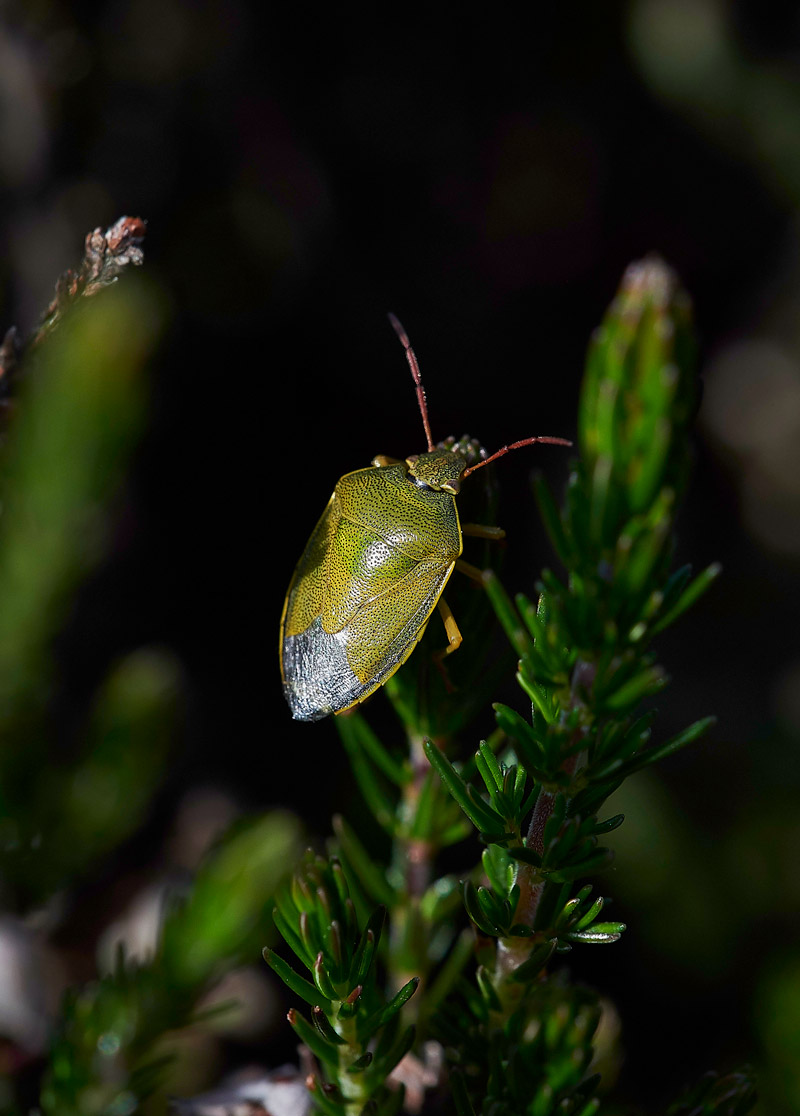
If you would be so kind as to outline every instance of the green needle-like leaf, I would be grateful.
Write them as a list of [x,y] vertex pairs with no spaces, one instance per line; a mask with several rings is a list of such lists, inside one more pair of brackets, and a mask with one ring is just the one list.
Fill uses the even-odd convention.
[[404,985],[386,1005],[367,1019],[362,1025],[360,1029],[365,1041],[370,1037],[380,1028],[384,1026],[397,1014],[418,988],[420,981],[418,977],[413,977]]
[[350,1074],[358,1074],[362,1073],[372,1064],[373,1058],[373,1054],[368,1051],[363,1054],[346,1069],[346,1072]]
[[337,1067],[339,1059],[337,1046],[324,1039],[317,1029],[313,1026],[298,1012],[293,1009],[287,1015],[289,1023],[300,1039],[312,1052],[319,1060],[332,1067]]
[[465,783],[441,750],[432,742],[426,740],[424,746],[426,755],[454,799],[480,832],[494,835],[501,834],[503,830],[503,819],[476,795],[473,789]]
[[365,801],[378,822],[387,833],[393,836],[395,829],[395,803],[384,787],[378,773],[362,749],[359,734],[352,717],[336,717],[336,725],[347,752],[354,775]]
[[290,989],[312,1007],[319,1006],[326,1011],[331,1011],[330,1003],[321,997],[319,990],[312,984],[300,976],[284,961],[273,951],[265,947],[262,952],[265,960],[273,970]]
[[399,763],[391,756],[371,729],[359,710],[351,711],[349,718],[344,718],[350,722],[345,731],[351,727],[360,747],[383,773],[387,777],[398,786],[402,787],[411,780],[412,774],[406,765]]
[[471,880],[465,880],[463,887],[463,897],[468,916],[481,932],[487,936],[497,936],[499,932],[498,927],[486,917],[483,907],[479,900],[478,892]]
[[502,1010],[502,1004],[496,991],[489,974],[483,966],[479,966],[476,972],[476,980],[484,999],[491,1011],[498,1011]]
[[558,939],[552,938],[534,948],[526,961],[517,968],[509,979],[516,983],[527,983],[535,979],[550,959],[558,943]]
[[399,1037],[387,1053],[375,1058],[370,1074],[383,1081],[411,1049],[414,1041],[415,1029],[412,1024]]
[[592,828],[591,832],[595,835],[604,835],[613,831],[619,827],[625,819],[625,814],[618,814],[604,821],[596,823]]
[[597,923],[589,929],[569,931],[565,936],[568,940],[603,944],[617,941],[626,928],[624,923],[611,922],[607,923]]
[[626,777],[636,771],[660,761],[703,736],[716,722],[716,717],[711,716],[699,720],[663,744],[652,748],[636,756],[620,768],[618,773],[621,777]]
[[377,902],[390,909],[394,903],[394,893],[385,876],[377,866],[375,860],[364,848],[350,825],[339,815],[335,815],[333,821],[334,830],[341,846],[341,850],[349,865],[368,894]]
[[362,935],[351,965],[348,977],[348,981],[352,986],[364,984],[373,961],[381,933],[381,929],[385,918],[385,912],[383,908],[379,908],[372,915]]
[[522,846],[510,846],[507,850],[509,856],[515,860],[539,868],[542,864],[542,856],[532,849]]
[[321,1036],[325,1041],[337,1046],[347,1045],[345,1040],[336,1032],[328,1019],[324,1009],[320,1006],[315,1006],[312,1010],[312,1021]]
[[533,648],[532,642],[514,607],[513,603],[495,574],[490,570],[485,570],[483,576],[483,583],[496,614],[510,642],[520,657]]
[[598,897],[589,909],[576,923],[574,929],[581,930],[589,926],[597,917],[605,905],[605,899],[602,897]]
[[652,627],[652,634],[656,634],[668,627],[700,598],[721,573],[722,567],[720,563],[712,563],[687,586],[676,602]]
[[454,1104],[456,1108],[457,1116],[476,1116],[474,1107],[472,1105],[463,1075],[457,1070],[453,1070],[450,1076],[450,1082]]

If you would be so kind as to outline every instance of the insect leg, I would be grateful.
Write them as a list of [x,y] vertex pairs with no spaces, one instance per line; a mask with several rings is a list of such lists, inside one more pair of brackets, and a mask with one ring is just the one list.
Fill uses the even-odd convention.
[[462,635],[451,610],[445,601],[441,597],[438,603],[438,608],[443,620],[447,637],[449,642],[447,647],[434,653],[434,658],[438,661],[455,651],[459,648],[463,640]]
[[506,533],[502,528],[478,524],[466,523],[461,525],[462,534],[491,540],[500,540],[506,538]]
[[479,586],[483,587],[483,577],[484,571],[460,558],[455,561],[455,568],[468,577]]
[[384,467],[401,463],[399,460],[386,455],[380,454],[372,458],[371,465],[378,467]]
[[461,645],[463,638],[451,610],[445,601],[440,598],[438,608],[444,624],[448,640],[448,646],[432,653],[432,660],[438,669],[448,693],[454,693],[456,688],[450,680],[446,669],[442,660],[448,655],[457,650]]

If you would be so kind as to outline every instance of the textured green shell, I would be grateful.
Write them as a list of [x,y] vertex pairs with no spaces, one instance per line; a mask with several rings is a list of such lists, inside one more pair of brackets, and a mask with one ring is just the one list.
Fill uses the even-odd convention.
[[399,668],[416,646],[462,551],[462,535],[454,494],[469,460],[450,439],[443,447],[401,463],[360,469],[341,478],[300,559],[288,591],[281,622],[280,645],[284,691],[295,719],[312,721],[348,708],[367,698]]

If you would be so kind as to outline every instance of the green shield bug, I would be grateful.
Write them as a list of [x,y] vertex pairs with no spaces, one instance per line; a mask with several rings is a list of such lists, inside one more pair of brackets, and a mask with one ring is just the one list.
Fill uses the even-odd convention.
[[369,466],[344,475],[338,483],[297,565],[285,599],[280,628],[280,658],[284,692],[295,720],[312,721],[349,709],[367,698],[393,675],[415,649],[437,605],[443,619],[448,642],[438,659],[456,650],[463,639],[442,594],[455,568],[477,579],[481,572],[461,559],[464,534],[497,539],[505,535],[499,528],[460,523],[456,500],[463,479],[513,449],[536,443],[571,445],[564,439],[546,436],[530,437],[505,446],[490,456],[467,436],[434,445],[418,362],[400,322],[391,314],[390,319],[404,347],[413,377],[428,450],[401,461],[379,456]]

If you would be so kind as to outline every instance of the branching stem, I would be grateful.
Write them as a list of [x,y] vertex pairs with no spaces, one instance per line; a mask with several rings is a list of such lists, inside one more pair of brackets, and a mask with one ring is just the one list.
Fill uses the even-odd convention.
[[[519,863],[515,883],[520,887],[520,894],[515,914],[515,921],[531,928],[535,926],[536,915],[546,883],[536,867]],[[518,937],[498,938],[496,961],[496,975],[500,984],[509,977],[530,955],[534,946],[530,939]],[[556,794],[543,786],[535,803],[528,829],[526,845],[541,856],[544,852],[544,830],[553,812]],[[594,674],[594,665],[580,660],[573,674],[571,689],[570,706],[583,705],[586,690],[591,684]],[[564,761],[560,769],[567,775],[573,775],[584,762],[585,754],[572,752]]]

